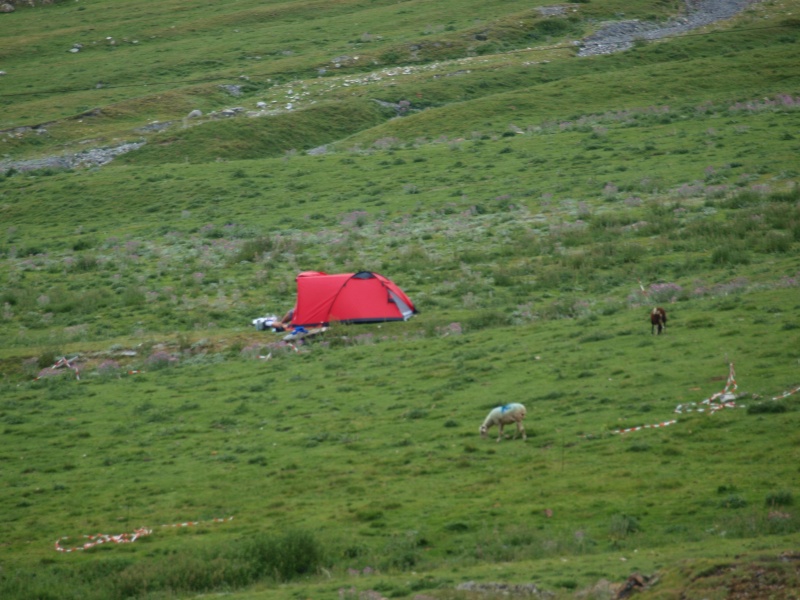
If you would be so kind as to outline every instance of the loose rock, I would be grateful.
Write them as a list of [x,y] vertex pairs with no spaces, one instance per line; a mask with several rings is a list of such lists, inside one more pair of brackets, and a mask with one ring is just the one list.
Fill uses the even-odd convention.
[[594,34],[586,38],[580,43],[581,47],[578,56],[609,54],[631,48],[636,40],[652,40],[681,34],[715,22],[731,18],[749,6],[761,0],[685,0],[687,12],[685,16],[674,18],[663,24],[636,20],[622,21],[609,24]]

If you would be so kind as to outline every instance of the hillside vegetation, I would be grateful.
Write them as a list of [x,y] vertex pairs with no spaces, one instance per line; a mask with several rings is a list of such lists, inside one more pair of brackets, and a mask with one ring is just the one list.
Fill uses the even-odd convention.
[[[615,22],[670,23],[687,14],[683,1],[595,0],[563,4],[360,0],[304,1],[67,0],[0,14],[0,529],[0,598],[174,599],[221,594],[237,599],[296,598],[455,600],[508,597],[607,599],[633,592],[644,598],[795,598],[800,585],[798,493],[800,378],[800,25],[798,0],[755,2],[733,18],[656,41],[637,40],[625,51],[579,57],[582,41]],[[292,307],[298,271],[377,271],[397,282],[421,311],[408,322],[333,326],[309,343],[294,346],[251,325],[252,319]],[[526,404],[528,441],[481,439],[477,429],[491,408],[510,401]],[[667,310],[667,332],[653,336],[648,314],[655,304]]]

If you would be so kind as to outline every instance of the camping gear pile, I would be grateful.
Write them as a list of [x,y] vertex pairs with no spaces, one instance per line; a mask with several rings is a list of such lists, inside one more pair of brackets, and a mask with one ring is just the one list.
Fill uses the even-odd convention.
[[252,323],[258,331],[265,331],[273,328],[273,324],[279,319],[276,315],[268,315],[270,316],[260,317],[252,320]]

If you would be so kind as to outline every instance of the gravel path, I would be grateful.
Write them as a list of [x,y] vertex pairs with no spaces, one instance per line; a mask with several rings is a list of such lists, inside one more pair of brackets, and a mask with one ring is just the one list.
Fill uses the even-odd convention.
[[35,159],[16,161],[5,160],[0,162],[0,173],[12,169],[20,172],[44,169],[69,169],[101,166],[113,160],[113,158],[142,146],[144,142],[122,144],[114,147],[96,148],[89,149],[76,153],[51,156]]
[[652,40],[677,35],[723,20],[729,19],[759,0],[685,0],[687,10],[685,15],[671,19],[665,23],[657,23],[635,20],[624,21],[611,23],[592,35],[582,40],[578,56],[585,56],[614,53],[630,48],[636,40]]

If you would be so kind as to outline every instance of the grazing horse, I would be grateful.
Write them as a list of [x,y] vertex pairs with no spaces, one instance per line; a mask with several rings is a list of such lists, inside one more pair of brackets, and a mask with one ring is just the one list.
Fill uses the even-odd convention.
[[656,326],[657,328],[657,333],[660,334],[662,333],[662,328],[665,332],[666,328],[667,318],[666,313],[664,309],[660,307],[656,307],[652,309],[650,314],[651,328],[651,334],[655,333]]

